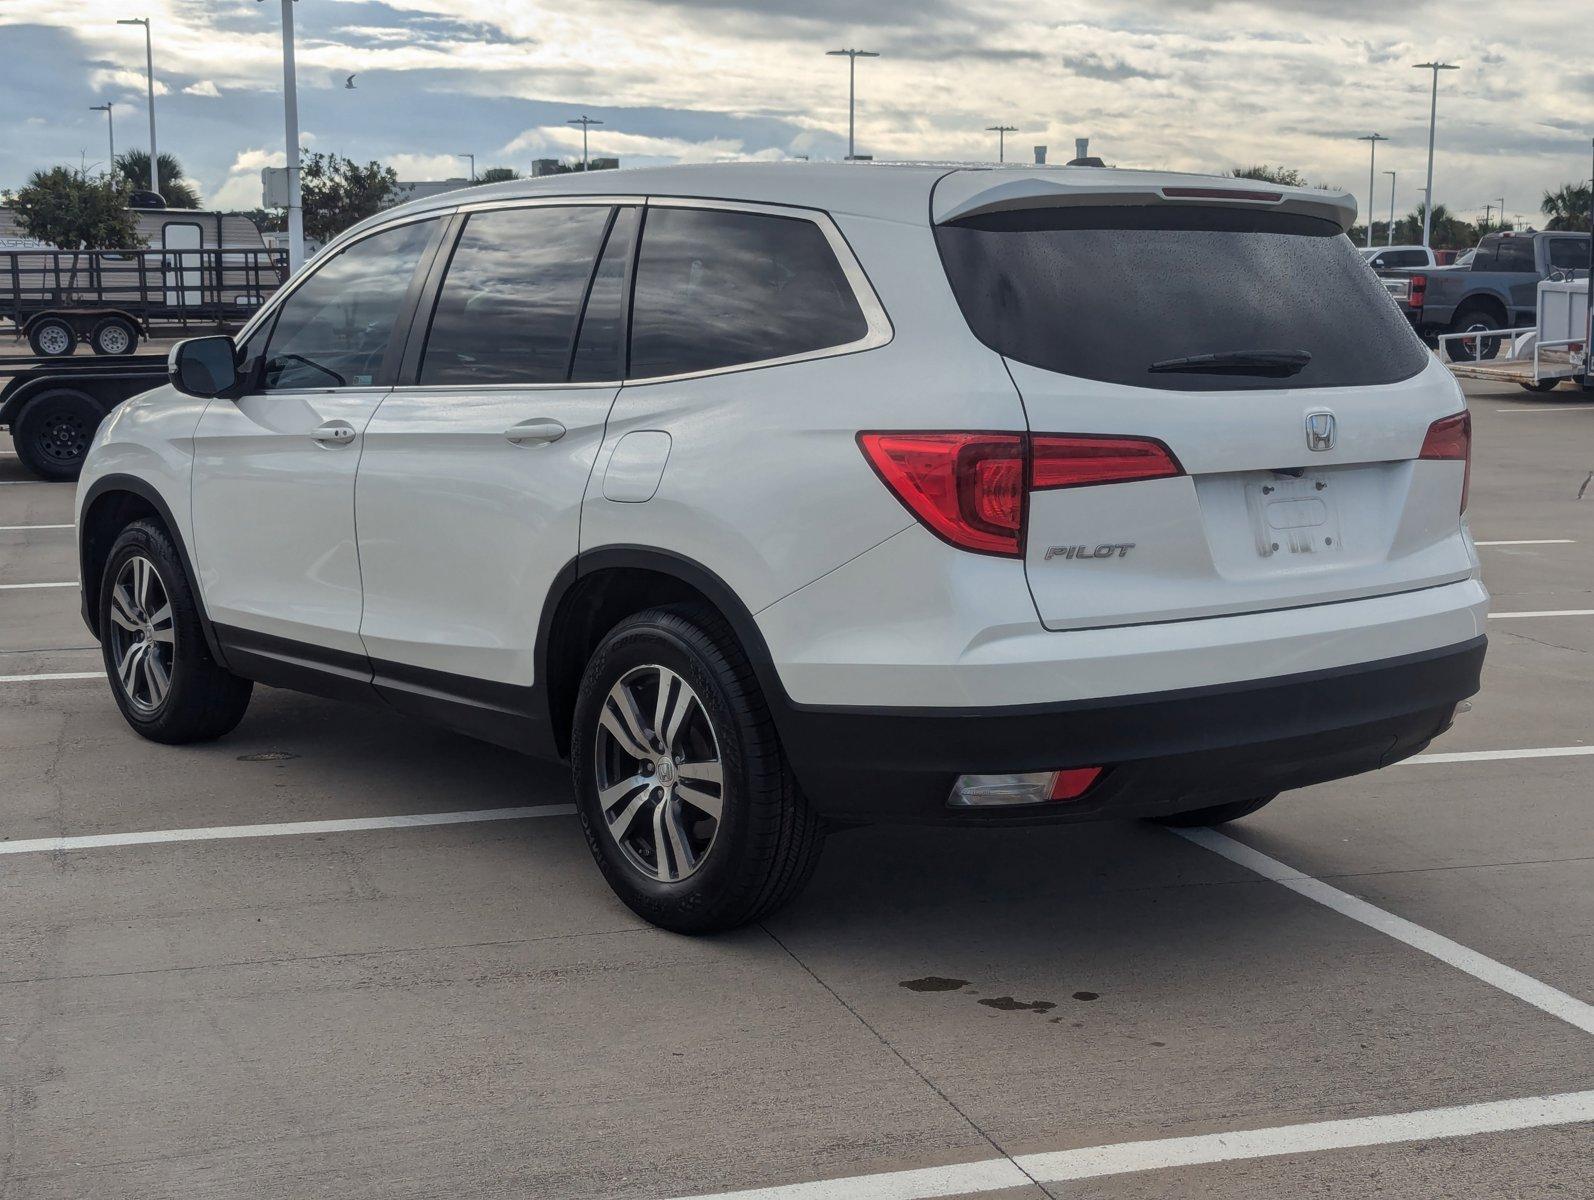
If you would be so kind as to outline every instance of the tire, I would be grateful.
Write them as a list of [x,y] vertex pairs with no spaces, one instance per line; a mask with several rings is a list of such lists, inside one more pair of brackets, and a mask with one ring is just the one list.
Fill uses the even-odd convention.
[[113,543],[100,581],[97,608],[102,653],[114,698],[130,726],[144,738],[166,745],[213,740],[235,729],[247,709],[253,684],[222,669],[212,658],[202,629],[193,590],[168,533],[159,523],[145,518],[126,526]]
[[45,392],[29,400],[23,408],[12,429],[14,448],[24,467],[38,477],[53,481],[69,481],[77,479],[90,444],[105,414],[100,405],[82,391],[65,388]]
[[[1450,327],[1449,333],[1485,332],[1504,328],[1499,320],[1487,311],[1476,309],[1468,309],[1457,315]],[[1452,362],[1473,361],[1474,354],[1467,341],[1460,340],[1445,343],[1447,355]],[[1499,355],[1502,338],[1485,338],[1481,355],[1482,360],[1492,360]]]
[[57,317],[46,317],[32,324],[28,333],[29,344],[35,355],[41,357],[68,357],[74,352],[78,341],[76,331],[68,321]]
[[1535,382],[1523,382],[1519,385],[1526,391],[1539,394],[1552,392],[1559,385],[1560,380],[1544,380]]
[[1276,798],[1277,793],[1258,798],[1235,801],[1187,811],[1150,818],[1155,823],[1178,828],[1184,828],[1216,825],[1242,818],[1256,812]]
[[131,323],[121,317],[109,317],[101,321],[94,327],[90,339],[91,348],[96,355],[109,356],[134,354],[139,340],[137,331]]
[[[611,889],[636,913],[657,926],[680,933],[703,933],[733,928],[759,919],[793,898],[809,880],[823,846],[824,828],[796,784],[752,668],[728,625],[711,609],[683,606],[648,610],[625,619],[601,640],[585,669],[575,707],[570,751],[579,817],[590,849]],[[661,686],[672,699],[664,718],[671,755],[662,755],[655,725]],[[622,693],[635,701],[630,728],[619,712]],[[696,768],[677,772],[676,762]]]

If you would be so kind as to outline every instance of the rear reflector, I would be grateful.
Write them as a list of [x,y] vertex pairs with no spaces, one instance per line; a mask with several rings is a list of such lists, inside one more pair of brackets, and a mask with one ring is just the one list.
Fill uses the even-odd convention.
[[1022,557],[1029,491],[1148,480],[1184,474],[1169,448],[1155,439],[1109,436],[940,431],[912,432],[860,432],[858,442],[868,461],[897,498],[933,533],[959,548],[1006,557]]
[[1470,477],[1471,427],[1470,412],[1462,412],[1433,422],[1427,432],[1419,456],[1421,460],[1461,461],[1465,464],[1459,511],[1464,512],[1467,505]]
[[952,807],[998,807],[1030,805],[1079,799],[1092,787],[1102,773],[1103,767],[1085,767],[1041,772],[961,776],[954,785],[947,803]]

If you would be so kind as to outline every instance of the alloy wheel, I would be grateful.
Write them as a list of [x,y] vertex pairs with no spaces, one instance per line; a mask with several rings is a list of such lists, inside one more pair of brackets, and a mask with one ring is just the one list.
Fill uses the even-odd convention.
[[135,711],[144,717],[160,711],[169,693],[175,655],[175,633],[171,601],[152,560],[136,554],[123,564],[112,587],[110,610],[112,657],[121,691]]
[[594,744],[598,798],[605,828],[631,865],[648,877],[663,882],[679,882],[697,871],[711,850],[721,822],[724,784],[718,741],[711,720],[698,695],[683,677],[662,665],[650,664],[631,669],[609,690],[600,713]]

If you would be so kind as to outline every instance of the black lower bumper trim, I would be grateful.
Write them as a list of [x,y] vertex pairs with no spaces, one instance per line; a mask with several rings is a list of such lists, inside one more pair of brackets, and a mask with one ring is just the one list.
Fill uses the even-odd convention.
[[[1079,820],[1168,813],[1257,796],[1368,771],[1418,752],[1446,728],[1457,703],[1477,691],[1487,641],[1481,638],[1443,649],[1344,668],[1165,693],[1032,706],[967,710],[788,707],[779,714],[780,732],[801,784],[817,808],[836,819],[958,823]],[[1032,808],[951,810],[945,804],[953,783],[962,774],[1017,772],[1100,765],[1109,770],[1082,800]]]

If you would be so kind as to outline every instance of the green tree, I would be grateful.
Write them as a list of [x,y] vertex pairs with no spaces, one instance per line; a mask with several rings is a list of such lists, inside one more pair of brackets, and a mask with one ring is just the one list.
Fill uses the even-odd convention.
[[[200,198],[197,188],[186,178],[184,168],[174,155],[162,153],[158,157],[157,172],[160,192],[168,208],[181,209],[196,209],[200,207]],[[132,150],[117,156],[116,163],[119,172],[131,190],[149,190],[149,156],[147,151]]]
[[[1475,245],[1479,235],[1477,228],[1450,213],[1444,204],[1435,204],[1433,211],[1430,246],[1435,249],[1466,249]],[[1398,220],[1395,227],[1395,243],[1416,245],[1422,243],[1423,213],[1419,207]]]
[[476,181],[477,184],[497,183],[520,179],[520,173],[511,168],[505,167],[491,167],[482,172]]
[[1585,231],[1590,229],[1591,188],[1588,184],[1568,183],[1553,191],[1545,191],[1540,209],[1548,219],[1546,229],[1559,231],[1566,230]]
[[127,206],[128,193],[125,187],[107,176],[89,176],[83,171],[60,166],[44,171],[35,171],[22,189],[4,194],[4,202],[12,208],[16,224],[26,235],[66,250],[122,249],[142,247],[144,242],[137,232],[136,216]]
[[304,150],[301,169],[303,223],[306,236],[324,242],[343,230],[376,213],[396,200],[398,186],[397,171],[376,161],[362,165],[336,155]]
[[1310,186],[1306,178],[1300,171],[1280,165],[1257,164],[1249,167],[1233,167],[1226,173],[1230,177],[1257,180],[1281,186],[1304,187]]

